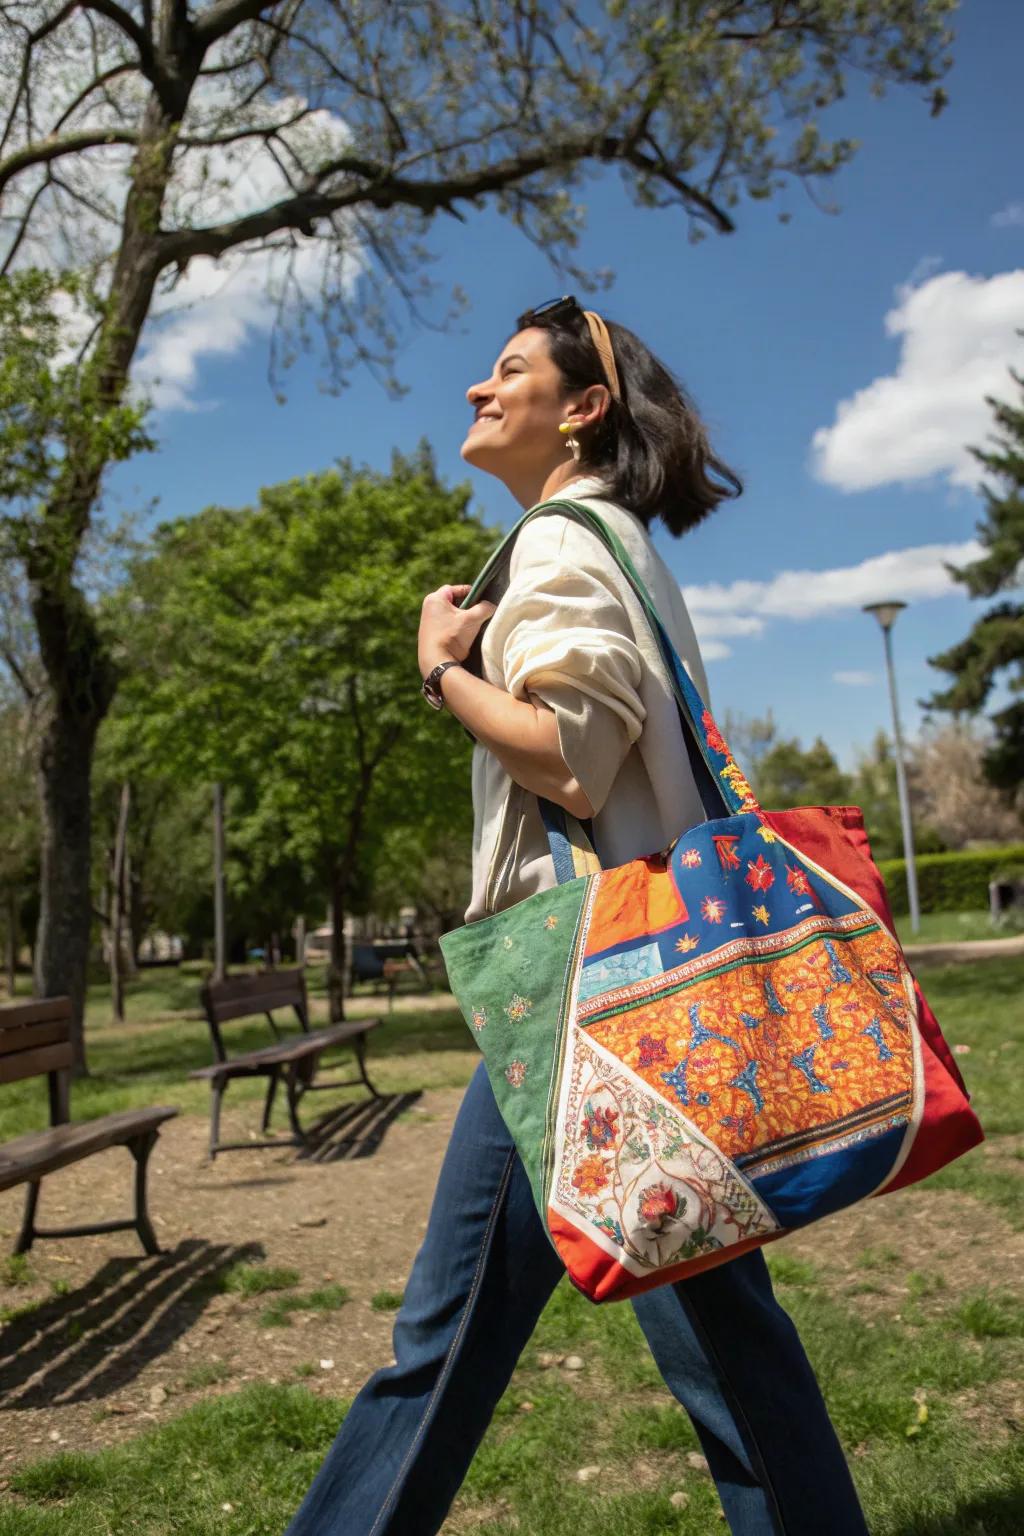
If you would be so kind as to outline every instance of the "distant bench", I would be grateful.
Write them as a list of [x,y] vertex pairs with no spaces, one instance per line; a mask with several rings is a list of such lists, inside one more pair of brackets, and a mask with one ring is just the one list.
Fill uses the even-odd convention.
[[[209,1153],[211,1160],[222,1151],[286,1145],[307,1145],[310,1139],[299,1118],[299,1103],[307,1091],[364,1085],[374,1099],[381,1097],[366,1074],[365,1038],[381,1021],[377,1019],[344,1022],[314,1031],[310,1031],[304,970],[293,968],[232,977],[204,984],[200,996],[211,1035],[215,1060],[210,1066],[192,1071],[190,1077],[210,1080],[212,1096]],[[283,1077],[292,1136],[290,1143],[281,1138],[232,1142],[220,1141],[220,1115],[223,1096],[233,1078],[263,1076],[268,1079],[261,1129],[267,1135],[278,1085]],[[228,1054],[221,1027],[230,1021],[266,1015],[276,1043],[252,1051]],[[314,1081],[321,1054],[343,1043],[353,1046],[359,1076],[343,1081]],[[285,1036],[273,1015],[281,1009],[293,1011],[300,1029]]]
[[[81,1123],[70,1123],[71,1005],[69,998],[60,997],[0,1008],[0,1084],[12,1083],[36,1076],[48,1075],[51,1128],[27,1134],[0,1146],[0,1191],[27,1183],[23,1223],[13,1252],[22,1253],[30,1249],[35,1239],[93,1235],[134,1228],[147,1254],[161,1251],[146,1208],[147,1163],[162,1123],[177,1115],[177,1108],[162,1106],[117,1112]],[[42,1177],[114,1146],[126,1146],[135,1161],[135,1215],[131,1218],[43,1229],[34,1224]]]

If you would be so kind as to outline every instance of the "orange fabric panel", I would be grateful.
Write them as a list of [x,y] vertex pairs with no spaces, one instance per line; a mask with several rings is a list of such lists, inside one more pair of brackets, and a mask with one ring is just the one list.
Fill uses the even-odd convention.
[[669,869],[664,868],[660,860],[655,858],[634,861],[602,873],[587,941],[586,956],[596,954],[623,942],[658,932],[688,919],[688,912]]

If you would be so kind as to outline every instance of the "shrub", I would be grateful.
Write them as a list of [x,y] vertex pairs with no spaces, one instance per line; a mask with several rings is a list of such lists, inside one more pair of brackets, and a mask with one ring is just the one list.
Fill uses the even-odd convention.
[[[916,861],[921,912],[964,911],[984,909],[989,905],[989,881],[1003,874],[1007,866],[1024,860],[1024,847],[1018,845],[984,850],[921,855]],[[894,913],[899,916],[908,912],[905,860],[901,859],[880,861],[878,866],[884,878]]]

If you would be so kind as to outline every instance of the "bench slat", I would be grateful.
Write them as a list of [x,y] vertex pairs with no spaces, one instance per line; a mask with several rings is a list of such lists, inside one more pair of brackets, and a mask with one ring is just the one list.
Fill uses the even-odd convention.
[[40,1047],[65,1042],[69,1037],[69,1023],[65,1020],[47,1021],[31,1024],[7,1026],[0,1012],[0,1056],[26,1050],[32,1047]]
[[191,1071],[189,1077],[196,1078],[230,1077],[233,1073],[242,1075],[276,1065],[286,1065],[318,1055],[333,1046],[367,1033],[381,1023],[380,1018],[340,1023],[308,1034],[297,1035],[289,1039],[261,1049],[233,1056],[226,1061]]
[[262,1014],[289,1007],[305,1008],[305,999],[300,991],[288,992],[263,992],[250,994],[242,998],[218,999],[209,995],[204,1000],[207,1013],[213,1017],[217,1023],[224,1023],[237,1018]]
[[30,1025],[36,1023],[71,1019],[71,1006],[70,999],[66,997],[55,997],[4,1006],[0,1011],[0,1029]]
[[166,1106],[153,1106],[144,1109],[121,1111],[92,1121],[57,1126],[28,1134],[0,1146],[0,1190],[34,1179],[107,1148],[121,1144],[177,1115],[178,1109]]
[[65,1069],[72,1065],[73,1056],[70,1040],[60,1043],[0,1056],[0,1084],[12,1083],[27,1077]]

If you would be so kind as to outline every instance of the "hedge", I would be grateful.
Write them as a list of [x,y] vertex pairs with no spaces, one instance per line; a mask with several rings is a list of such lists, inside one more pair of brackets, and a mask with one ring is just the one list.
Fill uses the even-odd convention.
[[[987,910],[989,906],[989,882],[1004,870],[1013,867],[1024,868],[1024,844],[1015,844],[993,849],[921,855],[915,860],[921,912]],[[878,862],[878,866],[884,878],[894,913],[900,915],[908,912],[905,859],[891,859]]]

